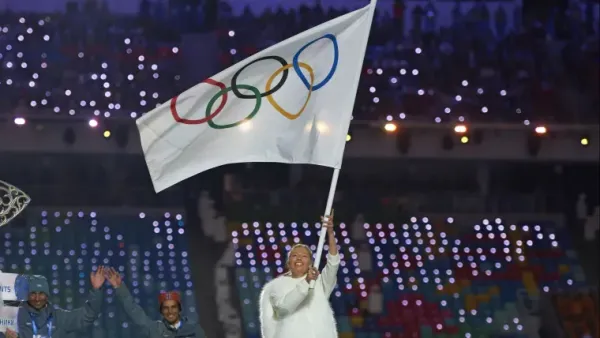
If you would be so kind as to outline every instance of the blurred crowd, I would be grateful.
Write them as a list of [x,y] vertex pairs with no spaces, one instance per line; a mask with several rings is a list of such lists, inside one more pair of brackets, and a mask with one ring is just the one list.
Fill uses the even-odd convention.
[[[585,123],[598,121],[598,33],[592,6],[575,3],[566,10],[553,9],[545,18],[523,18],[521,7],[512,2],[495,7],[483,1],[465,5],[457,2],[448,14],[449,5],[441,9],[424,1],[425,7],[397,6],[394,11],[380,11],[376,17],[357,99],[355,118],[364,120],[393,119],[438,123],[446,121],[525,123],[535,122],[560,123]],[[186,89],[181,85],[178,41],[182,32],[217,29],[220,40],[222,69],[286,38],[344,13],[344,9],[324,9],[317,5],[288,10],[276,9],[255,13],[250,7],[237,16],[226,3],[220,3],[218,20],[208,20],[199,1],[196,6],[168,7],[164,4],[142,1],[137,16],[117,15],[91,0],[80,7],[71,4],[65,12],[46,15],[3,12],[0,30],[0,99],[3,109],[0,114],[36,116],[61,115],[129,116],[133,118]]]
[[[474,5],[455,3],[451,13],[442,13],[430,2],[424,7],[407,8],[399,7],[392,13],[378,12],[372,33],[354,117],[360,119],[405,119],[410,121],[433,122],[455,121],[524,123],[535,121],[562,123],[584,123],[598,119],[598,31],[594,29],[593,8],[575,4],[564,13],[554,9],[547,18],[522,18],[522,7],[510,2],[496,7],[484,2]],[[275,43],[343,13],[335,9],[324,9],[317,6],[286,11],[282,9],[256,14],[249,8],[240,16],[226,18],[227,30],[220,31],[223,50],[221,59],[223,66],[227,66]],[[441,20],[444,14],[451,17],[450,22]]]
[[94,115],[108,117],[117,114],[134,118],[167,100],[183,89],[177,85],[180,76],[177,61],[179,51],[172,31],[153,29],[161,23],[141,14],[136,17],[115,15],[91,3],[87,8],[71,8],[65,12],[46,15],[5,12],[1,14],[0,41],[0,99],[3,109],[0,114],[45,118],[57,114],[62,116],[83,115],[89,118]]

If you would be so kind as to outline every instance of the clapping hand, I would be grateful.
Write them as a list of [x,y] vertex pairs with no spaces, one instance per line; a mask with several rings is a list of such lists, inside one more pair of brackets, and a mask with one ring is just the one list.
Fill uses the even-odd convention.
[[14,331],[8,328],[7,327],[5,334],[6,338],[18,338],[18,336],[17,332]]
[[112,286],[113,288],[117,288],[121,286],[122,282],[122,279],[119,273],[113,268],[107,270],[107,277],[109,282]]
[[105,267],[100,265],[96,271],[91,273],[90,280],[93,288],[97,290],[98,289],[100,289],[106,280],[105,275]]

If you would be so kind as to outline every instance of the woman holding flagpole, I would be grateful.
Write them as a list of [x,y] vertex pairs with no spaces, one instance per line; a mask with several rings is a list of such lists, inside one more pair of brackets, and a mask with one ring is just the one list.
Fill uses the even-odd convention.
[[286,264],[288,271],[265,285],[262,291],[260,299],[260,317],[262,338],[338,338],[334,314],[329,303],[329,298],[337,282],[337,273],[340,262],[334,231],[333,212],[330,217],[323,217],[323,227],[327,230],[328,244],[327,263],[321,274],[313,265],[312,252],[308,246],[301,244],[294,245],[289,253]]

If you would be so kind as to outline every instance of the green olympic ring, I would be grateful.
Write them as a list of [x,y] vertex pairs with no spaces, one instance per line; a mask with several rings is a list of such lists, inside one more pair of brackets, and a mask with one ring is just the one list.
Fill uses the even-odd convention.
[[260,91],[255,87],[249,85],[239,84],[238,83],[237,87],[243,89],[249,90],[255,95],[256,103],[254,108],[250,114],[245,118],[237,122],[231,123],[232,124],[221,125],[215,124],[211,118],[210,120],[212,109],[217,100],[221,98],[222,95],[232,91],[232,87],[228,87],[221,89],[218,93],[214,95],[208,103],[206,109],[206,121],[211,128],[218,129],[226,129],[235,127],[244,123],[250,120],[258,113],[261,106],[262,99]]

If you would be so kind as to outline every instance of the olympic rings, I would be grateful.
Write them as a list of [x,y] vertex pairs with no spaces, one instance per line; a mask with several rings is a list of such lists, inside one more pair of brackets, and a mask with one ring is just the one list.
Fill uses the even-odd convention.
[[[257,59],[249,63],[243,67],[238,70],[233,76],[231,80],[231,90],[234,95],[239,98],[244,99],[255,99],[254,95],[246,95],[241,93],[238,88],[237,80],[240,74],[248,67],[260,61],[272,59],[279,62],[284,67],[288,64],[285,59],[278,56],[266,56]],[[267,91],[259,96],[263,97],[268,96],[274,93],[280,89],[285,83],[287,79],[289,71],[288,72],[289,67],[284,70],[279,83],[272,89],[267,89]]]
[[[260,109],[264,96],[274,109],[287,119],[294,120],[301,116],[307,106],[313,92],[318,90],[330,82],[337,70],[339,59],[339,48],[336,36],[332,34],[326,34],[301,47],[293,57],[291,65],[280,56],[266,56],[256,59],[237,70],[231,79],[231,84],[228,88],[225,84],[212,79],[208,79],[202,82],[221,88],[209,101],[205,111],[205,117],[200,119],[190,119],[182,118],[178,113],[176,108],[178,95],[171,99],[170,104],[171,113],[176,122],[189,125],[196,125],[206,123],[213,129],[226,129],[235,127],[254,118]],[[311,66],[299,60],[301,53],[313,44],[323,39],[331,40],[333,47],[333,65],[321,83],[315,84],[315,74]],[[297,113],[293,114],[283,109],[274,99],[272,95],[281,89],[287,80],[290,68],[293,68],[295,72],[307,89],[308,93],[306,100],[301,108]],[[240,121],[224,125],[220,125],[213,122],[214,118],[224,109],[228,98],[228,92],[232,92],[238,99],[256,99],[255,107],[247,117]],[[245,69],[254,64],[266,60],[275,60],[283,65],[268,77],[265,88],[265,92],[261,93],[259,89],[250,85],[237,83],[240,75]],[[217,100],[222,97],[221,102],[215,111],[211,112]],[[197,110],[196,105],[203,103],[199,101],[188,110],[192,112]],[[279,74],[283,74],[278,83],[273,87],[273,83]],[[239,89],[249,90],[252,94],[242,94]],[[302,70],[308,71],[309,80]]]
[[232,87],[228,87],[220,90],[208,103],[206,110],[206,119],[209,126],[215,129],[226,129],[235,127],[253,118],[258,112],[260,108],[261,104],[261,94],[259,90],[255,87],[248,85],[238,85],[239,88],[249,90],[255,94],[256,102],[255,106],[251,113],[245,118],[237,122],[225,125],[219,125],[213,122],[210,116],[213,116],[210,113],[214,104],[222,95],[226,95],[228,91],[232,91],[234,89]]
[[[307,105],[310,99],[313,89],[312,85],[314,82],[314,73],[312,67],[305,63],[301,62],[298,65],[308,71],[310,75],[311,80],[307,97],[305,102],[297,114],[292,114],[286,111],[273,99],[272,95],[267,96],[267,99],[274,109],[278,111],[282,115],[290,120],[294,120],[300,116],[303,112]],[[269,91],[271,87],[273,80],[282,72],[286,72],[288,69],[293,67],[295,65],[287,64],[276,71],[267,81],[266,86],[266,90]]]

